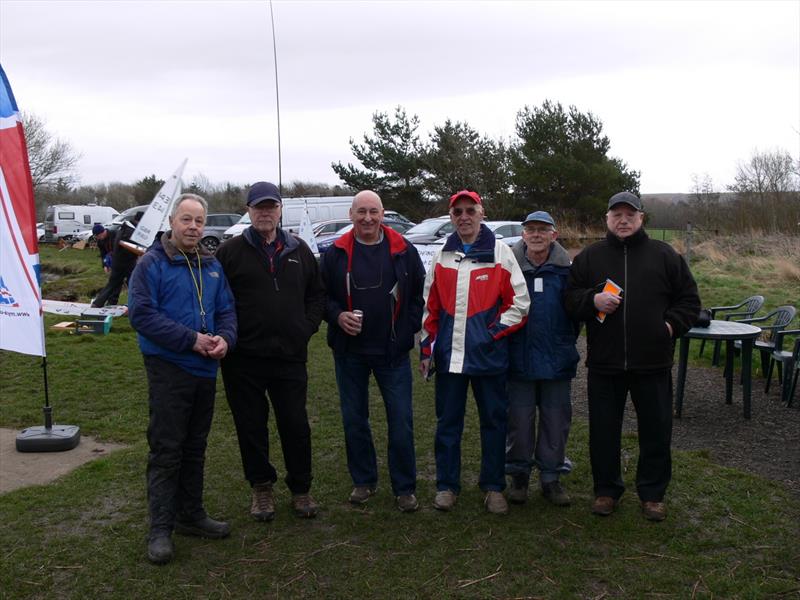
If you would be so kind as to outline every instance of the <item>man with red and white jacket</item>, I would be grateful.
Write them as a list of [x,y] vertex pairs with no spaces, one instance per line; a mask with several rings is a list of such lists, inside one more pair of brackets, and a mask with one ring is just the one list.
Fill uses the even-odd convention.
[[496,239],[491,230],[481,223],[484,213],[480,196],[474,191],[463,190],[450,197],[450,217],[455,229],[434,259],[426,278],[424,295],[423,334],[421,342],[421,373],[427,378],[436,369],[436,403],[437,425],[435,444],[437,472],[437,491],[433,507],[443,511],[452,510],[460,490],[461,445],[468,384],[472,385],[480,417],[482,453],[479,486],[485,493],[485,506],[490,513],[506,514],[508,506],[502,492],[505,487],[504,465],[507,418],[506,374],[508,367],[508,335],[524,325],[530,302],[523,274],[509,246]]

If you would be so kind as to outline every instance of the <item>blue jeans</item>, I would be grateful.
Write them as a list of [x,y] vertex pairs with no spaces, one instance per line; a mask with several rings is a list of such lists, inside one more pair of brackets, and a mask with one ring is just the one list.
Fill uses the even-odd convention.
[[409,358],[406,354],[393,364],[388,364],[383,356],[348,354],[334,355],[336,377],[339,394],[345,437],[348,469],[355,486],[376,486],[378,479],[377,459],[369,421],[368,379],[371,372],[374,376],[382,395],[386,411],[388,434],[388,466],[393,493],[397,496],[415,493],[416,486],[416,469],[413,426],[412,393],[412,378]]
[[450,490],[457,494],[461,491],[460,475],[461,469],[461,443],[466,405],[467,387],[471,383],[480,418],[481,460],[479,486],[482,491],[502,491],[505,487],[504,469],[508,403],[505,388],[506,374],[475,376],[436,372],[436,403],[437,425],[435,440],[435,452],[437,472],[437,491]]

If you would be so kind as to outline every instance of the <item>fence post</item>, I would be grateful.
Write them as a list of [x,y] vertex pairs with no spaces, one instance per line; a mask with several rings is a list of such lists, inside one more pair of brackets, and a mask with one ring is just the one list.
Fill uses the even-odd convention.
[[692,235],[692,223],[687,221],[686,228],[686,261],[689,266],[691,263],[691,257]]

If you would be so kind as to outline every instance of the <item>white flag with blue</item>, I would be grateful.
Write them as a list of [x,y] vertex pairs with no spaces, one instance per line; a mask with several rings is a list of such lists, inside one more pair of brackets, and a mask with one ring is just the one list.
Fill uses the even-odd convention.
[[0,65],[0,348],[31,355],[45,356],[44,332],[39,277],[40,270],[36,229],[36,216],[32,181],[26,144],[20,114],[5,72]]

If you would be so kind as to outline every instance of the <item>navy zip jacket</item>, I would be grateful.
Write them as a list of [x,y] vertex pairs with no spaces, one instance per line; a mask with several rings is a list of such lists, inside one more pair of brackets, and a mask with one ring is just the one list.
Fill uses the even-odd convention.
[[[579,330],[578,323],[570,319],[565,311],[563,295],[566,288],[570,265],[568,253],[559,243],[553,242],[546,262],[536,268],[527,258],[527,248],[523,239],[511,248],[525,278],[531,303],[525,327],[509,336],[509,374],[513,379],[534,380],[561,380],[574,378],[580,357],[576,347],[576,341]],[[541,291],[536,291],[536,279],[541,279]]]
[[164,234],[161,239],[154,242],[138,263],[132,274],[129,287],[129,318],[131,326],[137,331],[141,354],[158,357],[172,363],[194,375],[215,378],[219,361],[201,355],[191,350],[202,327],[199,300],[195,281],[200,285],[200,271],[202,275],[202,295],[207,332],[224,337],[231,351],[237,342],[237,324],[232,295],[220,263],[203,247],[198,246],[201,268],[197,269],[197,253],[187,254],[194,279],[190,273],[186,258],[174,247],[168,234]]
[[[674,340],[686,333],[697,319],[701,305],[696,283],[685,260],[667,243],[650,239],[643,228],[623,241],[609,232],[604,240],[592,244],[576,256],[571,267],[565,299],[568,314],[587,323],[587,367],[600,373],[613,374],[628,371],[642,373],[670,370],[673,362]],[[611,279],[623,289],[622,302],[614,313],[607,315],[603,324],[597,320],[593,298],[604,286],[606,279]],[[673,333],[671,338],[665,322],[671,323]]]
[[[421,328],[425,271],[416,248],[401,235],[390,228],[381,225],[384,235],[388,238],[390,254],[397,282],[397,294],[388,296],[386,310],[390,311],[392,327],[387,339],[386,356],[388,362],[394,362],[404,353],[408,353],[414,346],[414,336]],[[322,258],[322,272],[327,292],[325,319],[328,323],[328,344],[336,354],[346,353],[348,335],[337,325],[340,312],[352,310],[351,297],[347,289],[347,274],[350,268],[355,240],[355,233],[351,230],[336,240]]]
[[261,245],[265,241],[251,225],[243,234],[222,243],[216,255],[224,269],[234,295],[239,327],[239,338],[235,354],[278,359],[293,362],[306,362],[309,338],[318,330],[324,307],[324,291],[316,259],[307,245],[291,234],[277,230],[284,247],[271,264]]

